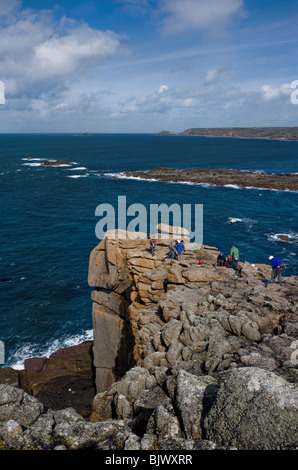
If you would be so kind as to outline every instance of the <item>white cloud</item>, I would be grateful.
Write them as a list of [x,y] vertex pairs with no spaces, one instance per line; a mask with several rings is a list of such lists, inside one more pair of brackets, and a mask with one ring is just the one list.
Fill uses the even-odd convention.
[[222,65],[220,66],[219,66],[214,69],[208,70],[207,75],[206,73],[205,82],[207,83],[211,83],[216,81],[222,78],[223,74],[226,70],[226,66]]
[[38,45],[34,49],[34,55],[32,59],[32,65],[37,72],[43,74],[49,74],[53,76],[68,76],[75,73],[80,72],[85,65],[95,63],[102,59],[115,54],[119,46],[119,41],[114,33],[107,32],[103,32],[93,29],[86,25],[75,28],[63,36],[56,35]]
[[180,33],[192,30],[210,30],[214,32],[225,28],[230,21],[237,15],[243,14],[243,0],[165,0],[161,2],[161,10],[164,14],[163,23],[164,31],[168,34],[173,34]]
[[290,96],[292,92],[291,88],[290,83],[288,84],[284,84],[280,86],[275,87],[277,86],[263,85],[262,88],[263,98],[266,102],[267,101],[273,100],[284,96]]
[[59,87],[77,79],[79,75],[84,73],[101,62],[106,58],[116,55],[120,50],[120,37],[111,31],[102,31],[92,28],[86,24],[63,18],[56,22],[49,11],[42,11],[36,14],[29,10],[23,10],[0,29],[0,60],[1,78],[6,82],[6,93],[11,96],[20,96],[24,94],[35,94],[35,97],[42,93]]
[[194,101],[196,101],[192,98],[186,98],[183,103],[185,107],[189,107],[193,105],[194,105]]
[[159,88],[159,93],[161,94],[168,90],[168,86],[166,85],[161,85]]

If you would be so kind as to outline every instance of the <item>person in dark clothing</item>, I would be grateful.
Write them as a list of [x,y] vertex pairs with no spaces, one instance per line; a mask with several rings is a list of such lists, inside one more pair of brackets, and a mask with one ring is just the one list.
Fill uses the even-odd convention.
[[230,252],[231,258],[232,256],[234,270],[237,271],[239,258],[239,249],[232,244],[230,246]]
[[235,269],[234,268],[234,263],[231,255],[228,255],[226,263],[226,267],[229,268]]
[[277,282],[280,283],[282,282],[282,272],[286,269],[284,263],[280,259],[276,257],[270,256],[269,259],[271,261],[272,269],[271,277],[271,281],[275,281],[277,277]]
[[220,252],[220,253],[217,258],[217,266],[221,266],[221,267],[226,265],[226,260],[223,252]]
[[174,240],[173,239],[170,243],[169,247],[170,253],[170,258],[173,259],[178,259],[178,253],[176,248],[177,242]]
[[157,242],[153,234],[150,234],[150,248],[152,250],[150,250],[153,257],[155,255],[155,251],[157,244]]

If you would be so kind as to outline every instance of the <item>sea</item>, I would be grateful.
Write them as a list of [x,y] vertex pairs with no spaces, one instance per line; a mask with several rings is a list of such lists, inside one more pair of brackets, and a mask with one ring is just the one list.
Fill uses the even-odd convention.
[[[124,177],[124,171],[147,170],[161,166],[181,169],[190,168],[223,168],[275,173],[298,173],[298,142],[245,139],[175,136],[163,136],[151,134],[100,134],[85,135],[73,134],[0,134],[0,182],[1,212],[0,239],[0,343],[5,352],[1,367],[23,368],[25,358],[47,356],[61,348],[72,346],[93,339],[91,289],[87,282],[90,251],[100,243],[96,230],[99,219],[95,209],[103,203],[117,208],[118,196],[126,196],[127,206],[137,203],[149,208],[151,204],[203,204],[203,244],[218,247],[228,255],[231,242],[240,249],[240,261],[269,264],[269,255],[280,257],[286,265],[285,276],[297,275],[298,227],[297,216],[298,192],[227,186],[219,186],[150,181]],[[64,165],[43,166],[45,160],[69,162]],[[288,241],[278,239],[278,234],[288,234]]]

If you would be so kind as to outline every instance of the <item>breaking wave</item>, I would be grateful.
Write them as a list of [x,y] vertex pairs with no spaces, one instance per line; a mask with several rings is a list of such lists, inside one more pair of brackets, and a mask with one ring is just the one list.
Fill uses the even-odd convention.
[[78,345],[83,342],[93,340],[93,330],[91,329],[79,334],[72,336],[68,336],[64,338],[56,339],[48,342],[42,348],[37,344],[27,343],[22,346],[10,355],[10,359],[6,366],[6,367],[10,367],[16,370],[22,370],[24,367],[24,363],[26,359],[36,357],[44,357],[49,358],[51,354],[62,348],[65,348]]

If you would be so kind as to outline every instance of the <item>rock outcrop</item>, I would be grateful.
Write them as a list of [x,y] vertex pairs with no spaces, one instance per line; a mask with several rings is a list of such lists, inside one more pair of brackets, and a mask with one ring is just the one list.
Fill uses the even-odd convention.
[[[159,238],[155,256],[151,255],[148,240],[142,238],[133,240],[107,237],[92,252],[90,260],[89,283],[93,288],[94,353],[98,396],[94,399],[92,421],[115,418],[124,419],[139,438],[137,448],[146,448],[151,446],[182,448],[206,446],[226,448],[231,445],[241,449],[294,448],[297,444],[293,420],[285,417],[289,408],[293,414],[298,402],[296,389],[297,375],[296,365],[291,359],[297,333],[297,307],[298,293],[296,276],[284,278],[282,285],[261,282],[270,278],[271,267],[267,265],[239,263],[240,272],[216,266],[218,251],[215,247],[203,246],[186,252],[180,261],[167,259],[169,240]],[[269,433],[266,439],[245,425],[247,436],[237,424],[244,421],[241,413],[246,414],[256,427],[264,424]],[[226,381],[235,393],[231,407],[235,414],[235,423],[219,411],[225,400],[232,400]],[[253,396],[244,393],[248,381],[258,381],[263,392],[255,401],[255,411],[252,404]],[[235,379],[243,393],[243,411],[237,403]],[[216,431],[220,415],[224,421],[222,434]],[[261,407],[261,401],[265,407],[257,421],[254,416]],[[276,425],[284,436],[275,441]],[[278,419],[278,411],[284,402],[283,416]],[[276,394],[267,392],[274,381]],[[285,422],[292,437],[288,440]],[[255,440],[247,438],[249,433],[255,434]],[[201,265],[197,264],[199,259],[205,262]],[[250,372],[253,378],[245,379]],[[279,404],[275,404],[279,393]],[[273,413],[276,419],[270,420]]]
[[143,171],[134,171],[124,173],[128,177],[132,177],[144,179],[152,179],[165,182],[183,182],[199,184],[206,184],[220,186],[229,186],[264,188],[269,189],[298,191],[298,177],[297,173],[278,174],[268,173],[261,173],[231,169],[190,168],[190,169],[179,170],[175,168],[169,168],[161,167]]
[[[150,243],[145,234],[116,238],[117,233],[108,234],[90,254],[89,284],[92,288],[94,337],[93,354],[97,391],[92,403],[92,414],[87,419],[70,406],[56,411],[50,406],[45,407],[41,395],[33,396],[22,389],[7,385],[0,385],[0,439],[4,448],[32,449],[171,450],[273,450],[298,448],[298,417],[297,363],[298,335],[297,308],[298,298],[297,277],[284,277],[282,284],[264,283],[271,273],[271,266],[239,262],[239,272],[215,265],[219,251],[214,247],[189,245],[180,262],[167,258],[169,239],[158,238],[154,257],[150,252]],[[38,381],[27,369],[27,383],[39,387]]]
[[48,357],[39,357],[27,359],[24,363],[24,369],[20,370],[15,370],[11,368],[0,368],[0,383],[17,387],[19,387],[42,402],[46,407],[55,410],[72,407],[85,418],[90,417],[92,410],[92,402],[96,392],[94,378],[93,353],[93,341],[86,341],[78,345],[60,349]]

